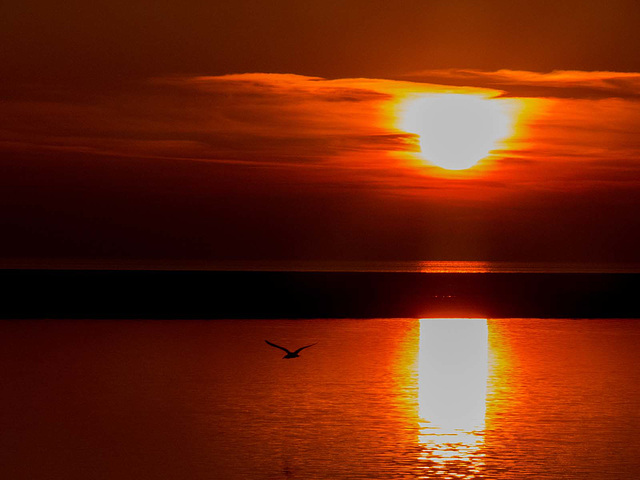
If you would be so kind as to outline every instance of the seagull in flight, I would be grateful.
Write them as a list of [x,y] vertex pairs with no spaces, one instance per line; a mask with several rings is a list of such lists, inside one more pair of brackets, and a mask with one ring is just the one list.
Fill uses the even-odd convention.
[[282,357],[284,359],[288,359],[295,358],[299,357],[299,353],[304,349],[308,348],[316,344],[316,343],[308,345],[301,347],[294,351],[293,352],[285,348],[268,341],[269,340],[265,340],[266,343],[274,347],[282,350],[286,352],[286,356]]

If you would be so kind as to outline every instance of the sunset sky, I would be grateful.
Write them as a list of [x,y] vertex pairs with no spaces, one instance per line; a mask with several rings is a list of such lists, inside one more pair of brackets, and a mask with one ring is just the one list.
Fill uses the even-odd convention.
[[[10,0],[0,7],[0,224],[2,228],[0,259],[200,260],[470,260],[620,262],[640,262],[640,72],[640,3],[634,0],[588,1],[440,0],[307,2],[293,1],[127,1],[65,2]],[[424,151],[477,148],[487,147],[476,166],[458,171],[443,168]]]

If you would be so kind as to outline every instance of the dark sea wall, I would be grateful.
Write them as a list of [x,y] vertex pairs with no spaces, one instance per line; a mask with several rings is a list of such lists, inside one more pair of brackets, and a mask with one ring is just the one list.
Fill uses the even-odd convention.
[[70,270],[0,270],[2,290],[1,318],[129,318],[133,319],[190,318],[206,319],[221,318],[365,318],[388,317],[432,318],[445,317],[513,318],[640,318],[639,286],[640,274],[586,274],[494,273],[448,274],[443,273],[259,272]]

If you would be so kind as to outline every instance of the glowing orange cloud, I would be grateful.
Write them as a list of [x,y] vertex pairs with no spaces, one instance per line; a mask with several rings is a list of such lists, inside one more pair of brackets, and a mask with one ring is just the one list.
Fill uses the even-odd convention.
[[[378,79],[326,79],[289,74],[244,74],[207,77],[182,77],[160,78],[87,101],[68,94],[66,101],[10,101],[5,104],[6,115],[0,118],[0,148],[6,150],[83,152],[87,154],[255,165],[270,170],[270,175],[292,176],[307,184],[353,186],[428,194],[482,191],[485,199],[490,184],[494,193],[524,187],[552,189],[582,189],[617,181],[637,169],[639,113],[633,100],[640,92],[640,74],[606,72],[557,72],[548,74],[514,71],[483,72],[458,70],[420,73],[432,83]],[[420,112],[427,116],[426,123],[460,123],[460,119],[449,120],[451,105],[428,104],[435,99],[484,99],[470,104],[492,105],[493,125],[475,140],[459,131],[439,146],[433,144],[441,133],[427,141],[429,133],[414,117]],[[473,142],[481,153],[468,154],[474,161],[489,156],[476,170],[474,187],[464,183],[468,175],[443,180],[440,168],[420,157],[420,149],[438,148],[443,159],[456,148],[470,148]],[[552,88],[557,96],[505,98],[541,89]],[[469,124],[467,129],[484,129],[482,119]]]

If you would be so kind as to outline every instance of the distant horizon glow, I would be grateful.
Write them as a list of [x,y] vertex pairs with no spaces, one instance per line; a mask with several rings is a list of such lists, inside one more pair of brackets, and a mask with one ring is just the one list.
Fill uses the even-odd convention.
[[57,270],[61,269],[82,270],[184,270],[207,271],[267,271],[292,272],[395,272],[435,274],[440,273],[474,274],[483,273],[592,273],[596,274],[615,273],[640,273],[640,263],[621,262],[615,263],[563,262],[539,262],[471,260],[380,260],[375,261],[359,260],[295,260],[287,259],[255,260],[205,260],[183,259],[168,260],[152,259],[81,259],[71,258],[43,259],[33,258],[9,259],[0,259],[0,269],[46,269]]

